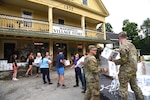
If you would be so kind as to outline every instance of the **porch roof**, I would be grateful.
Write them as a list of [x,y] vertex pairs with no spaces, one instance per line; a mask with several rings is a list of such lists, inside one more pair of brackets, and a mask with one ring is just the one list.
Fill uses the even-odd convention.
[[63,34],[51,33],[39,31],[30,31],[26,30],[25,32],[25,30],[11,29],[1,29],[0,27],[0,35],[3,35],[8,36],[6,35],[17,36],[29,37],[40,38],[45,38],[50,39],[48,38],[57,39],[64,39],[69,40],[80,41],[84,41],[98,43],[102,43],[107,44],[112,42],[109,40],[105,40],[101,38],[97,38],[89,37],[85,36],[87,37],[82,36],[84,37],[80,36],[68,35]]

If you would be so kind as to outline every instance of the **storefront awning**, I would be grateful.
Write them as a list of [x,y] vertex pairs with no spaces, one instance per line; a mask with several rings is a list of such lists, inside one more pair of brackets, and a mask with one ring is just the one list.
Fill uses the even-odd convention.
[[60,39],[67,40],[82,41],[93,42],[97,43],[101,43],[106,44],[111,43],[111,41],[98,38],[86,37],[70,35],[61,34],[53,33],[49,33],[38,31],[28,31],[27,29],[27,31],[15,29],[0,29],[0,35],[3,35],[8,36],[6,35],[17,36],[30,37],[37,38],[35,37],[40,38],[45,38],[50,39],[48,38]]

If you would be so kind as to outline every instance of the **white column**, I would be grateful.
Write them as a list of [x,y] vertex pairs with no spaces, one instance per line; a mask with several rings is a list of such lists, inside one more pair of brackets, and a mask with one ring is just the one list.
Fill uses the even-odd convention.
[[53,31],[52,26],[53,28],[53,8],[51,7],[49,7],[48,11],[48,15],[49,27],[49,33],[52,33]]
[[106,31],[105,26],[105,22],[103,22],[102,27],[103,25],[102,30],[103,34],[104,32],[104,40],[106,40]]
[[49,52],[50,56],[54,57],[53,56],[53,40],[51,38],[49,41]]
[[81,19],[81,25],[83,33],[83,36],[85,36],[85,16],[82,16]]
[[70,52],[70,48],[69,44],[71,43],[67,42],[66,45],[67,43],[67,59],[70,60],[71,56]]
[[83,43],[83,56],[86,52],[86,45],[87,44]]

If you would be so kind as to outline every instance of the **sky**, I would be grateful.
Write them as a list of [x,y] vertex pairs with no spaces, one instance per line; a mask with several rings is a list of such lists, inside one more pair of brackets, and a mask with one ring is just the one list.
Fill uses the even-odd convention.
[[106,22],[108,22],[112,25],[114,33],[118,33],[122,31],[123,21],[123,20],[128,19],[129,19],[130,22],[134,22],[138,24],[138,26],[142,25],[143,21],[147,19],[148,18],[150,18],[150,0],[102,0],[103,3],[108,11],[110,15],[107,17],[106,18]]

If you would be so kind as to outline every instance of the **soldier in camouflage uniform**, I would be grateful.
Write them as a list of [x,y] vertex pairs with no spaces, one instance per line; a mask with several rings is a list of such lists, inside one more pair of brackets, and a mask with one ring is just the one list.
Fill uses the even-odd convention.
[[86,87],[87,88],[86,91],[84,100],[92,100],[90,99],[95,100],[100,100],[100,94],[99,79],[99,73],[103,71],[106,72],[109,70],[106,68],[101,69],[101,68],[98,67],[97,61],[95,57],[96,53],[97,53],[97,49],[94,45],[90,45],[88,48],[89,50],[89,54],[87,56],[84,61],[84,66],[86,78],[86,84],[87,82]]
[[140,89],[137,85],[136,80],[137,63],[138,56],[137,58],[137,51],[134,45],[127,40],[127,34],[124,32],[120,32],[119,35],[119,41],[121,44],[119,49],[120,55],[120,59],[118,60],[114,60],[115,64],[120,65],[120,71],[118,77],[119,77],[120,87],[120,91],[119,95],[120,95],[122,99],[120,100],[128,100],[128,83],[130,84],[131,88],[134,92],[135,94],[136,100],[143,100],[143,98],[142,93]]

